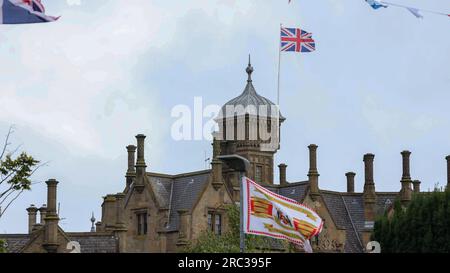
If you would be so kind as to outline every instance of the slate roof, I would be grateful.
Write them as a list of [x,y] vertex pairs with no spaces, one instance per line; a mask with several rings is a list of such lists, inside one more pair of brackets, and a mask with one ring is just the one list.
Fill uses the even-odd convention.
[[[364,229],[365,220],[364,219],[364,202],[362,193],[345,193],[326,191],[321,191],[321,194],[334,221],[340,228],[346,228],[346,239],[344,251],[348,253],[363,252],[364,248],[362,244],[362,233]],[[380,216],[389,206],[385,204],[392,204],[399,193],[394,192],[384,193],[379,193],[377,193],[377,198],[376,205],[377,209],[376,214]]]
[[[112,234],[100,233],[94,233],[86,232],[84,233],[65,233],[71,241],[77,241],[80,245],[81,253],[114,253],[118,252],[117,246],[118,246],[117,240],[115,238]],[[9,253],[18,253],[28,242],[31,238],[30,234],[0,234],[0,238],[6,241],[7,245],[7,249]]]
[[[219,119],[226,118],[236,116],[242,116],[246,114],[254,115],[258,115],[266,117],[272,117],[272,107],[274,112],[278,110],[279,117],[281,121],[286,120],[279,111],[278,108],[273,108],[276,106],[273,102],[257,93],[252,83],[251,76],[252,71],[253,73],[253,68],[250,63],[246,70],[249,75],[249,79],[247,80],[247,84],[243,92],[239,96],[232,99],[225,104],[221,109],[217,118],[215,119]],[[233,108],[239,111],[236,113],[227,113],[227,106],[232,106],[237,108]],[[249,108],[248,109],[248,105],[253,107],[256,109]],[[251,110],[256,110],[256,113],[251,112]],[[260,106],[265,106],[265,108],[260,108]],[[243,107],[236,107],[241,105]]]
[[152,173],[147,173],[150,183],[155,192],[156,195],[161,195],[157,198],[161,204],[165,204],[165,208],[169,209],[170,213],[169,222],[166,231],[176,231],[179,227],[179,217],[178,210],[184,209],[189,210],[193,209],[194,204],[199,198],[209,179],[210,170],[202,171],[171,176]]
[[298,202],[303,202],[303,201],[305,197],[308,186],[308,181],[301,181],[303,182],[291,183],[285,186],[279,187],[278,191],[276,192],[279,194],[297,201]]
[[398,195],[398,193],[377,193],[377,198],[376,202],[377,206],[377,215],[381,215],[384,214],[385,210],[389,208],[392,205],[394,205],[395,200]]
[[89,232],[84,233],[66,233],[71,240],[79,242],[81,250],[81,253],[114,253],[118,252],[118,243],[116,238],[112,234],[108,234]]
[[[196,202],[199,198],[208,181],[210,170],[206,170],[197,172],[174,175],[169,175],[153,173],[147,173],[148,180],[156,195],[157,200],[161,207],[170,209],[170,219],[166,231],[177,231],[179,227],[179,217],[178,210],[184,209],[191,210]],[[363,252],[364,248],[362,244],[362,232],[364,229],[364,205],[362,193],[350,193],[321,190],[320,192],[325,204],[338,228],[345,229],[346,234],[346,238],[344,251],[350,253],[359,252]],[[295,200],[299,202],[303,202],[309,187],[308,181],[301,181],[281,186],[279,185],[262,185],[266,188],[276,193]],[[383,214],[388,204],[393,203],[398,193],[394,192],[390,193],[380,193],[377,193],[377,214]],[[277,240],[273,240],[273,246],[278,245]]]
[[169,207],[171,188],[172,190],[172,185],[173,179],[169,177],[157,176],[153,176],[148,174],[147,176],[148,178],[153,191],[155,193],[157,201],[160,206],[160,207],[165,208]]
[[[340,228],[345,229],[346,235],[346,239],[344,251],[348,253],[354,253],[363,252],[364,248],[362,244],[362,232],[364,229],[364,210],[363,193],[350,193],[321,190],[321,195],[330,213],[333,220],[339,229]],[[290,183],[284,186],[276,186],[270,185],[265,187],[274,192],[302,203],[308,190],[308,181],[301,181],[303,182]],[[377,193],[377,215],[383,214],[388,205],[385,204],[393,203],[398,193],[394,192],[385,193]]]
[[5,240],[7,244],[7,248],[8,252],[13,253],[17,253],[22,248],[23,248],[30,238],[30,234],[0,234],[0,239]]

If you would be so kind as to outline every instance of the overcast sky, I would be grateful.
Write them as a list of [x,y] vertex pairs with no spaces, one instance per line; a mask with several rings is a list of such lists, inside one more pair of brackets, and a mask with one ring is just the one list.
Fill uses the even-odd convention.
[[[42,161],[49,161],[48,165],[37,172],[32,179],[37,182],[55,178],[60,181],[58,188],[58,201],[61,205],[62,228],[68,231],[89,231],[91,211],[100,220],[101,196],[122,191],[125,183],[126,161],[126,145],[135,143],[135,134],[147,134],[146,159],[149,171],[173,174],[204,169],[204,152],[211,153],[209,141],[173,141],[169,133],[174,120],[170,114],[174,105],[185,104],[193,109],[194,97],[202,97],[204,104],[222,104],[241,93],[245,87],[247,56],[250,52],[254,69],[253,82],[258,93],[276,101],[279,25],[302,28],[313,33],[318,51],[308,54],[287,53],[282,55],[281,80],[281,111],[287,119],[282,126],[281,150],[277,153],[276,164],[286,162],[288,181],[305,181],[308,168],[308,144],[318,144],[319,186],[324,189],[345,191],[345,171],[356,171],[356,190],[363,191],[363,153],[375,153],[375,181],[377,191],[398,191],[400,187],[402,149],[411,149],[411,176],[422,181],[423,191],[446,183],[446,165],[444,157],[450,153],[450,75],[448,66],[450,62],[450,18],[424,13],[425,19],[418,19],[405,10],[393,7],[374,11],[362,0],[294,0],[290,6],[286,1],[228,0],[178,1],[60,0],[44,1],[49,15],[62,15],[59,22],[33,25],[0,25],[0,136],[5,135],[10,125],[16,126],[12,142]],[[39,206],[46,202],[46,184],[40,183],[22,195],[0,221],[0,233],[18,233],[27,231],[27,215],[25,209],[31,203]],[[446,0],[391,0],[397,3],[450,13],[450,2]]]

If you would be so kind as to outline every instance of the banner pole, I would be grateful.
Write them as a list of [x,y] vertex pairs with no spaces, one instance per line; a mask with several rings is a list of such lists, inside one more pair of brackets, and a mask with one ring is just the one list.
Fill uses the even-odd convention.
[[[277,104],[279,108],[280,102],[280,79],[281,61],[281,39],[279,36],[279,42],[278,40],[279,45],[279,49],[278,70],[278,76],[277,93]],[[280,30],[281,32],[282,25],[280,22]],[[279,31],[279,35],[280,37],[280,33]]]
[[243,172],[239,172],[240,188],[240,233],[240,252],[243,253],[245,252],[245,241],[244,224],[244,220],[243,201],[244,203],[243,196],[244,198],[243,189],[243,182],[244,176]]

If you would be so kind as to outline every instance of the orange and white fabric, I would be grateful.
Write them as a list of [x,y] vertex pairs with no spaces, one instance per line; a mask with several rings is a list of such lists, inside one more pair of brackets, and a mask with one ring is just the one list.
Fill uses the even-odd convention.
[[248,234],[260,235],[287,240],[303,247],[306,252],[312,252],[309,239],[321,232],[323,225],[323,221],[319,215],[312,209],[294,200],[277,194],[265,188],[248,178],[244,177],[242,181],[243,197],[244,225],[244,232]]

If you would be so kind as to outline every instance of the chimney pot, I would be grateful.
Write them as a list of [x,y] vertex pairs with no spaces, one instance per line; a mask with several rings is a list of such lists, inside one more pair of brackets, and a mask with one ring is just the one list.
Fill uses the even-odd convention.
[[364,155],[363,160],[365,164],[365,184],[372,184],[374,183],[373,168],[373,164],[375,155],[370,153]]
[[144,155],[144,150],[145,140],[146,136],[142,134],[138,134],[136,137],[137,141],[137,161],[135,167],[136,165],[136,179],[135,188],[139,194],[140,193],[142,192],[144,188],[144,178],[146,174],[146,168],[147,166],[145,162]]
[[310,155],[310,163],[309,174],[316,174],[318,173],[317,168],[317,150],[318,146],[316,144],[312,144],[308,146]]
[[319,174],[317,170],[317,150],[318,146],[316,144],[312,144],[308,146],[309,150],[310,160],[310,166],[308,174],[309,179],[310,191],[311,194],[313,199],[319,194],[318,180]]
[[371,203],[375,202],[376,195],[375,190],[374,176],[373,165],[375,155],[370,153],[364,155],[363,159],[365,166],[365,177],[364,190],[364,194],[366,202]]
[[58,235],[58,225],[59,219],[57,213],[56,205],[57,197],[57,186],[58,182],[54,179],[50,179],[46,181],[47,187],[47,206],[48,204],[45,220],[45,225],[44,248],[48,251],[46,252],[52,253],[56,252],[59,245],[57,237]]
[[47,207],[46,204],[44,204],[39,208],[40,216],[40,224],[43,225],[45,224],[45,219],[47,211]]
[[26,209],[28,213],[28,232],[31,234],[33,230],[33,227],[36,223],[36,217],[38,209],[36,208],[34,204],[31,204],[30,207],[29,207]]
[[413,187],[414,193],[419,193],[420,191],[420,187],[421,181],[417,180],[415,180],[411,183],[413,183]]
[[138,134],[136,137],[137,141],[137,158],[136,167],[146,167],[146,165],[144,155],[144,150],[145,140],[146,136],[142,134]]
[[409,180],[411,179],[410,172],[410,156],[411,152],[406,150],[401,152],[403,164],[403,169],[402,180]]
[[286,185],[287,183],[286,175],[286,171],[287,165],[283,163],[282,163],[278,165],[279,169],[279,173],[280,185]]
[[410,158],[411,152],[406,150],[405,150],[401,152],[402,158],[402,167],[403,171],[401,181],[401,189],[400,193],[401,197],[401,201],[403,205],[407,205],[411,199],[412,191],[411,186],[412,180],[411,182],[410,169]]
[[354,178],[356,174],[353,172],[348,172],[345,174],[347,178],[347,192],[350,193],[354,193]]
[[128,158],[128,167],[126,175],[126,181],[127,187],[129,187],[133,181],[136,175],[135,162],[135,158],[136,146],[132,145],[129,145],[125,148],[127,148]]
[[375,155],[370,153],[364,155],[363,159],[365,166],[365,179],[363,195],[364,203],[364,211],[365,227],[371,227],[375,218],[375,210],[376,196],[374,179],[373,164]]

